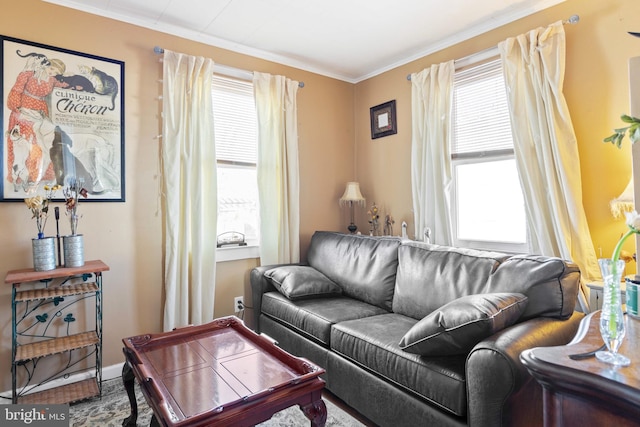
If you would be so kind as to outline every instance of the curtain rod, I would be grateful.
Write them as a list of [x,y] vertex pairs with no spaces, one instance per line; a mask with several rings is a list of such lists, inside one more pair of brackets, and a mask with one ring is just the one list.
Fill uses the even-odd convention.
[[[456,68],[461,68],[471,64],[477,62],[487,59],[498,54],[498,47],[497,45],[481,51],[455,60],[454,61]],[[580,21],[579,15],[575,14],[570,16],[567,20],[562,21],[563,24],[576,24]],[[411,81],[411,74],[407,74],[407,80]]]
[[[252,71],[245,70],[221,64],[214,63],[214,68],[216,73],[221,74],[226,76],[239,78],[245,80],[251,80],[253,75]],[[155,54],[160,54],[164,53],[164,49],[156,45],[153,50]],[[299,87],[302,88],[305,86],[304,82],[299,82]]]

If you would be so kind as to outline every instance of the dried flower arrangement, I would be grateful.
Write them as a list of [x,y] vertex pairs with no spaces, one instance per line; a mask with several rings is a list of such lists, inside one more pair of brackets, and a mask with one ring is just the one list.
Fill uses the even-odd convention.
[[79,202],[79,197],[87,198],[87,190],[81,186],[83,184],[81,180],[72,180],[66,188],[63,189],[63,193],[65,198],[66,213],[69,217],[71,229],[71,235],[76,235],[77,233],[78,221],[81,216],[78,215],[77,210]]
[[38,231],[38,239],[44,239],[44,232],[48,216],[49,206],[55,192],[62,187],[59,185],[51,186],[45,185],[44,188],[45,192],[45,196],[38,195],[30,198],[26,198],[25,202],[27,206],[31,211],[33,216],[31,217],[36,219],[36,224]]

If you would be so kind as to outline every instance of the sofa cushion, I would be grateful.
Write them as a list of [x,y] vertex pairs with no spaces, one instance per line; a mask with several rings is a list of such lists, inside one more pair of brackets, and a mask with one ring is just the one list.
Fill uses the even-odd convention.
[[276,291],[272,291],[263,294],[262,313],[280,323],[286,325],[304,336],[328,347],[330,340],[331,326],[335,323],[347,320],[387,313],[384,309],[344,296],[314,299],[305,299],[292,301]]
[[417,319],[421,319],[446,304],[463,296],[485,292],[486,283],[492,272],[509,256],[501,253],[434,245],[420,242],[404,241],[398,250],[398,268],[393,301],[393,312],[405,315]]
[[307,257],[308,264],[342,287],[344,294],[390,311],[392,305],[398,260],[397,250],[400,244],[400,239],[395,237],[376,237],[319,231],[312,236]]
[[416,323],[415,319],[393,313],[342,322],[334,325],[331,332],[331,347],[333,351],[353,361],[373,373],[402,387],[458,416],[466,416],[466,395],[465,364],[466,356],[425,357],[403,351],[398,344],[403,335]]
[[422,319],[403,336],[399,344],[402,349],[408,352],[428,356],[465,355],[480,341],[513,324],[519,319],[527,304],[527,296],[517,293],[495,293],[471,295],[462,297],[449,303]]
[[340,287],[321,273],[310,266],[294,265],[289,265],[285,266],[281,266],[268,270],[264,273],[265,277],[271,280],[278,291],[291,300],[315,297],[322,297],[339,295],[343,292]]
[[580,279],[580,271],[577,265],[556,257],[529,255],[519,255],[511,257],[503,262],[490,277],[484,292],[515,292],[525,294],[528,298],[527,306],[520,320],[525,320],[540,316],[566,319],[571,316],[576,306]]

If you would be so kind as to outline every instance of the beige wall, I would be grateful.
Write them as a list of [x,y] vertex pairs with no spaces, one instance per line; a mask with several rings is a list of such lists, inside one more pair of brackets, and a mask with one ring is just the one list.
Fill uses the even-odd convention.
[[[171,50],[210,57],[219,63],[239,68],[283,75],[306,83],[298,96],[300,169],[301,173],[301,238],[305,253],[308,241],[315,228],[334,230],[341,229],[343,222],[337,202],[346,181],[353,179],[353,85],[340,81],[127,24],[68,9],[37,0],[3,1],[3,12],[0,16],[0,33],[6,36],[125,61],[125,121],[126,203],[85,203],[81,205],[80,231],[85,235],[85,254],[87,259],[101,259],[112,268],[104,276],[104,366],[122,362],[121,338],[143,333],[161,331],[163,295],[163,235],[162,208],[159,188],[161,179],[158,160],[160,143],[155,137],[161,133],[159,93],[161,89],[162,66],[152,48],[157,45]],[[8,270],[31,267],[31,238],[35,236],[36,227],[24,203],[0,203],[0,274],[3,278]],[[215,316],[231,315],[233,297],[248,292],[248,273],[258,260],[219,263],[216,287]],[[1,374],[0,392],[11,388],[11,286],[5,285],[0,290],[0,365],[5,368]],[[47,229],[50,234],[55,228],[50,224]]]
[[[3,1],[0,28],[3,35],[125,61],[125,111],[126,203],[83,203],[80,230],[85,234],[86,258],[104,260],[112,269],[104,275],[104,366],[122,362],[121,338],[161,330],[163,292],[162,267],[163,230],[158,157],[160,143],[155,137],[160,133],[159,102],[161,66],[152,48],[157,45],[176,51],[210,57],[220,63],[244,69],[280,74],[306,82],[298,97],[301,186],[301,239],[303,259],[310,237],[315,230],[345,230],[349,213],[336,205],[347,180],[359,179],[368,203],[377,202],[383,214],[390,213],[396,218],[396,233],[404,219],[413,231],[409,164],[411,132],[410,85],[405,75],[442,61],[459,58],[495,45],[501,40],[579,13],[581,23],[567,27],[567,62],[565,92],[578,140],[581,159],[575,159],[583,174],[583,198],[594,243],[607,257],[624,228],[623,222],[611,219],[607,202],[621,192],[632,173],[628,142],[621,151],[600,142],[619,123],[618,116],[628,110],[627,59],[640,53],[640,40],[627,35],[626,31],[639,31],[640,2],[633,0],[610,0],[606,2],[572,0],[355,85],[157,32],[67,9],[37,0]],[[4,276],[8,270],[31,266],[30,243],[36,227],[23,203],[0,203],[0,274]],[[233,296],[245,294],[249,298],[248,273],[257,260],[218,263],[215,316],[230,315]],[[5,366],[0,391],[10,389],[11,319],[10,286],[5,285],[0,292],[0,366]],[[368,108],[392,99],[397,100],[398,134],[371,141]],[[366,209],[357,208],[359,230],[367,231]]]
[[[502,40],[577,14],[581,21],[575,25],[565,25],[567,45],[565,86],[564,91],[571,114],[581,155],[574,165],[582,170],[583,200],[597,256],[610,257],[617,240],[625,230],[624,220],[613,220],[609,210],[609,201],[621,193],[631,176],[630,146],[627,140],[621,151],[601,141],[615,127],[620,127],[619,115],[629,112],[627,58],[640,55],[640,39],[628,35],[626,31],[640,31],[640,22],[634,18],[640,15],[640,3],[635,0],[614,0],[603,2],[568,0],[559,5],[367,80],[356,85],[355,97],[356,101],[355,123],[356,133],[356,176],[369,205],[375,201],[384,214],[391,213],[396,221],[395,232],[403,220],[409,224],[409,236],[413,236],[410,165],[411,127],[411,85],[406,76],[440,62],[460,58],[497,45]],[[370,138],[369,108],[392,99],[397,101],[398,134],[374,140]],[[359,211],[358,224],[362,228],[367,226],[366,208]],[[635,250],[631,238],[625,246],[631,253]],[[634,271],[636,266],[632,266],[626,271]]]

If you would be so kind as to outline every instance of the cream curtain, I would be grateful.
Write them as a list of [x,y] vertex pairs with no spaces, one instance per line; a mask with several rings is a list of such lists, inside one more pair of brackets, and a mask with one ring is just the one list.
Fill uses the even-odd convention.
[[298,263],[300,258],[299,235],[299,176],[298,153],[297,112],[296,96],[299,82],[280,76],[274,76],[264,73],[254,72],[253,82],[258,117],[259,135],[258,162],[257,170],[260,208],[260,257],[262,265],[281,263]]
[[533,252],[557,256],[574,261],[580,268],[584,279],[591,280],[599,278],[600,274],[582,202],[581,177],[577,144],[569,112],[562,92],[565,69],[565,35],[562,23],[558,22],[546,28],[540,28],[502,42],[498,45],[504,69],[512,125],[517,166],[523,190]]
[[190,56],[165,50],[163,61],[163,119],[162,164],[165,207],[165,288],[164,331],[191,324],[203,324],[213,319],[214,294],[216,266],[215,257],[216,253],[217,193],[216,166],[211,87],[214,61],[206,58]]
[[449,61],[429,68],[411,75],[412,95],[412,147],[411,168],[415,234],[416,240],[424,240],[424,232],[428,227],[431,231],[431,242],[443,245],[451,245],[453,240],[449,209],[450,205],[451,165],[449,144],[450,132],[450,114],[452,98],[454,67],[454,61]]

